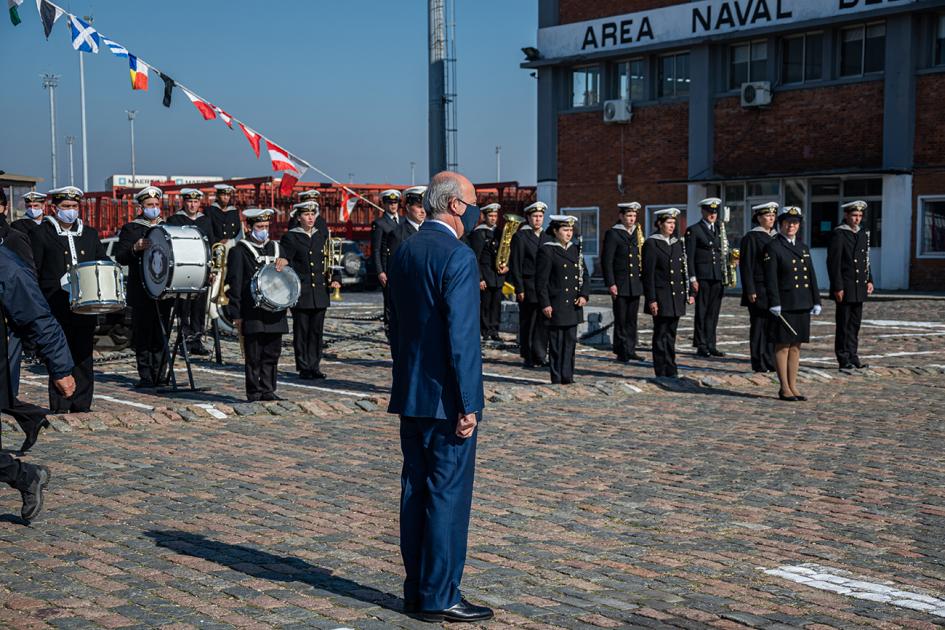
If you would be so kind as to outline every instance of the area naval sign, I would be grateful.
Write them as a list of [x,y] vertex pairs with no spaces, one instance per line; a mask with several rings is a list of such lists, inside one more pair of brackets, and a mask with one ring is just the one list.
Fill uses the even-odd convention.
[[598,52],[617,51],[638,46],[659,45],[730,33],[858,14],[883,8],[912,4],[918,0],[702,0],[612,17],[539,29],[537,47],[545,59],[563,58]]

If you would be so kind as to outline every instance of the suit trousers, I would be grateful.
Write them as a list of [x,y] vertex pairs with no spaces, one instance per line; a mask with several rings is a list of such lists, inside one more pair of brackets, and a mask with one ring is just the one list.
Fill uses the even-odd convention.
[[521,302],[519,306],[519,336],[520,354],[525,361],[534,365],[544,364],[547,360],[548,342],[548,334],[544,316],[538,303]]
[[[171,300],[150,301],[132,310],[132,345],[135,351],[137,371],[140,379],[157,383],[164,381],[160,373],[162,366],[166,368],[170,357],[165,357],[165,334],[169,337],[172,332],[169,327],[169,317],[171,305]],[[168,338],[169,346],[173,340]]]
[[13,330],[9,330],[7,342],[7,358],[12,397],[17,397],[19,389],[22,357],[23,356],[24,346],[19,336]]
[[389,343],[391,342],[390,331],[391,305],[390,307],[390,292],[388,286],[382,287],[383,303],[383,326],[385,335]]
[[652,352],[655,376],[676,376],[677,372],[675,348],[679,317],[668,317],[656,316],[654,320],[653,329]]
[[751,364],[753,371],[758,372],[775,370],[774,345],[768,340],[768,326],[769,312],[765,309],[749,304],[750,334],[750,350]]
[[612,297],[614,318],[613,331],[613,352],[619,359],[624,360],[636,352],[638,337],[638,317],[640,296],[633,297],[627,296]]
[[699,280],[699,290],[696,294],[695,299],[694,331],[693,346],[703,351],[716,350],[717,329],[724,288],[720,280]]
[[319,371],[323,348],[323,336],[324,326],[327,309],[311,309],[293,308],[292,312],[293,324],[293,342],[296,370],[301,373]]
[[56,388],[51,377],[48,384],[50,409],[55,413],[88,412],[91,408],[94,390],[94,379],[93,356],[95,324],[95,316],[77,315],[68,311],[55,313],[57,319],[62,327],[75,365],[72,374],[76,382],[75,394],[70,398],[63,397]]
[[402,489],[400,511],[400,547],[405,568],[404,601],[417,604],[420,610],[434,611],[448,608],[460,602],[460,586],[465,564],[474,475],[478,427],[470,438],[464,439],[455,435],[456,420],[417,418],[401,416],[400,433],[403,462],[401,481]]
[[[11,406],[7,408],[2,409],[2,412],[11,416],[18,424],[25,434],[34,429],[46,419],[47,414],[47,410],[36,405],[14,398]],[[2,443],[2,435],[0,435],[0,448],[3,448]]]
[[278,363],[281,353],[282,333],[256,333],[244,335],[246,393],[249,401],[259,401],[263,395],[270,395],[275,393],[277,386]]
[[486,338],[498,333],[500,323],[502,295],[500,288],[487,287],[486,289],[480,292],[480,328],[482,337]]
[[836,323],[835,342],[835,353],[840,366],[859,362],[858,351],[858,337],[862,319],[863,302],[853,303],[841,302],[836,305],[835,319]]
[[184,339],[188,346],[202,342],[202,336],[205,334],[207,306],[207,296],[205,292],[200,294],[195,294],[192,299],[181,299],[179,306],[179,312],[181,325],[181,329]]
[[0,454],[0,481],[9,485],[14,488],[22,487],[25,483],[26,479],[21,479],[22,474],[21,469],[21,464],[20,460],[13,457],[9,454],[4,452]]
[[549,361],[551,380],[552,384],[569,384],[574,382],[575,353],[577,340],[577,325],[573,326],[548,326],[549,354]]

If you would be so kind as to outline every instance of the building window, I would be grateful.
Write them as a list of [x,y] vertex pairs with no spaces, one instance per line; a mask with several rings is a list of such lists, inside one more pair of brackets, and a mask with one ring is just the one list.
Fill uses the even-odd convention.
[[628,99],[632,101],[640,101],[646,99],[646,85],[645,60],[641,58],[619,63],[617,67],[618,86],[617,97],[621,99]]
[[918,222],[918,236],[917,240],[918,256],[933,258],[945,258],[945,197],[930,197],[928,198],[920,198]]
[[680,237],[684,234],[685,230],[686,208],[685,202],[678,204],[667,204],[647,205],[645,208],[645,219],[642,225],[646,236],[659,232],[655,226],[655,214],[657,211],[674,207],[683,211],[677,218],[676,235]]
[[945,65],[945,14],[938,16],[936,23],[936,30],[934,40],[934,61],[935,65]]
[[738,89],[744,82],[763,81],[767,79],[767,40],[756,40],[736,45],[730,47],[730,89]]
[[855,76],[883,71],[885,58],[885,23],[880,23],[842,29],[840,36],[841,41],[840,50],[840,76]]
[[678,54],[667,55],[660,58],[659,86],[659,97],[671,97],[688,95],[690,83],[689,53],[682,53]]
[[723,185],[721,197],[723,201],[723,205],[730,207],[730,214],[729,221],[726,225],[726,235],[732,247],[738,247],[740,242],[741,236],[745,233],[746,211],[745,184],[741,183]]
[[572,95],[571,104],[573,108],[591,107],[600,104],[600,69],[598,65],[574,68],[572,72]]
[[[870,232],[870,247],[880,247],[882,243],[882,204],[883,184],[881,178],[856,178],[843,181],[843,196],[840,204],[861,200],[868,202],[868,207],[865,212],[861,227]],[[842,221],[842,210],[839,220]]]
[[576,217],[578,220],[578,233],[582,238],[582,254],[585,256],[599,256],[599,208],[595,207],[589,207],[587,208],[566,208],[562,209],[562,213]]
[[784,38],[781,45],[782,64],[781,83],[786,84],[799,83],[823,79],[823,33],[810,33],[800,35]]

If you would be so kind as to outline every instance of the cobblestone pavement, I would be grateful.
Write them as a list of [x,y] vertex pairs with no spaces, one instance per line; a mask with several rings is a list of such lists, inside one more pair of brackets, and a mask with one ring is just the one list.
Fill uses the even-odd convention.
[[[498,611],[489,628],[684,627],[923,628],[945,623],[945,468],[941,451],[945,393],[945,301],[901,299],[868,304],[860,355],[874,367],[853,373],[838,372],[832,358],[832,307],[818,319],[804,357],[803,388],[809,403],[781,403],[770,378],[747,371],[747,319],[735,299],[725,299],[721,330],[726,359],[697,360],[688,344],[692,320],[684,320],[679,338],[683,379],[654,379],[649,364],[615,365],[608,350],[581,347],[574,386],[550,386],[546,371],[520,369],[511,336],[484,349],[488,407],[481,433],[465,593]],[[295,380],[290,347],[284,352],[280,391],[286,402],[244,404],[238,349],[227,340],[224,366],[200,360],[194,375],[207,392],[167,395],[132,390],[133,368],[126,356],[101,357],[95,413],[56,418],[27,459],[51,465],[53,476],[43,517],[31,527],[22,526],[17,492],[0,492],[0,627],[8,628],[367,628],[430,627],[401,614],[397,517],[400,458],[396,419],[384,413],[390,369],[374,296],[353,294],[329,316],[328,381]],[[24,385],[25,397],[43,404],[43,373],[32,371]],[[22,435],[5,423],[6,446],[17,446]]]

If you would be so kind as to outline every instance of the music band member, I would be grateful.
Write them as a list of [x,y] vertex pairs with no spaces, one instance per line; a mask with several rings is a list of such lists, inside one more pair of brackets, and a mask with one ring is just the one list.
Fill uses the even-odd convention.
[[[190,355],[206,356],[211,353],[203,344],[203,336],[206,328],[207,298],[206,293],[197,293],[179,302],[181,330]],[[189,188],[182,188],[180,192],[183,208],[175,214],[167,217],[166,225],[195,227],[210,244],[224,239],[215,235],[212,220],[200,210],[204,196],[200,190]]]
[[775,370],[774,347],[768,337],[768,322],[769,316],[765,281],[764,250],[767,245],[778,233],[774,228],[779,206],[775,201],[752,206],[752,222],[757,224],[742,237],[740,244],[740,273],[742,290],[741,305],[748,308],[750,324],[750,358],[753,372],[771,372]]
[[769,311],[772,315],[769,321],[769,336],[775,347],[776,370],[780,382],[779,399],[789,401],[803,401],[807,398],[800,394],[797,385],[801,344],[809,341],[811,315],[819,315],[821,311],[821,301],[814,267],[809,248],[798,238],[803,214],[798,207],[785,207],[778,217],[779,234],[764,249],[765,276]]
[[293,210],[290,214],[289,220],[287,226],[287,232],[299,226],[299,219],[295,210],[300,203],[314,202],[320,206],[321,202],[321,192],[315,189],[311,189],[298,193],[299,204],[294,205]]
[[643,271],[642,276],[646,307],[653,318],[652,352],[655,375],[659,377],[676,377],[678,373],[676,362],[675,346],[679,320],[686,312],[687,304],[693,304],[694,298],[689,294],[688,265],[684,241],[675,235],[677,219],[681,212],[676,208],[661,209],[654,213],[656,231],[645,240],[643,248]]
[[242,235],[243,229],[239,211],[232,203],[237,188],[226,184],[215,184],[214,189],[214,202],[206,209],[205,214],[209,217],[212,227],[210,232],[216,240],[211,241],[211,245],[217,242],[224,242]]
[[399,226],[400,222],[399,211],[399,206],[402,195],[398,190],[389,189],[382,192],[380,196],[381,205],[384,210],[381,216],[374,220],[371,225],[371,255],[377,277],[383,296],[383,318],[385,334],[390,342],[389,322],[390,316],[390,302],[389,291],[387,287],[387,263],[391,253],[383,246],[387,235]]
[[725,259],[722,253],[722,243],[717,221],[721,200],[717,198],[707,198],[699,202],[703,219],[687,229],[685,237],[691,288],[695,296],[695,308],[693,346],[697,348],[698,356],[707,357],[712,356],[721,357],[725,354],[716,348],[718,322],[724,290],[723,284]]
[[[273,209],[247,209],[243,213],[250,231],[228,254],[226,279],[228,303],[226,313],[243,339],[247,400],[252,401],[280,400],[276,394],[278,366],[282,335],[288,333],[286,311],[269,311],[256,306],[251,288],[251,282],[255,273],[266,264],[274,263],[281,257],[279,244],[269,238],[270,219],[276,214]],[[281,271],[285,266],[284,261],[275,265]]]
[[25,216],[12,222],[10,227],[28,235],[42,224],[45,213],[45,205],[46,195],[42,193],[34,191],[30,191],[21,196],[25,203]]
[[539,307],[537,289],[535,282],[536,265],[536,257],[540,246],[552,239],[541,230],[547,205],[542,202],[536,202],[523,209],[527,224],[522,226],[512,238],[510,260],[510,279],[515,288],[517,301],[519,305],[519,348],[525,367],[547,367],[548,336],[544,318]]
[[843,223],[833,230],[827,252],[827,266],[830,283],[830,293],[836,304],[836,316],[835,352],[840,369],[866,368],[858,356],[858,338],[862,317],[863,304],[873,292],[874,288],[870,265],[870,232],[863,229],[861,224],[868,205],[865,201],[853,201],[842,206],[844,213]]
[[642,206],[636,202],[618,203],[619,215],[618,223],[605,233],[601,261],[605,284],[612,299],[614,319],[613,351],[619,362],[626,363],[632,360],[643,360],[643,357],[636,353],[638,338],[638,317],[640,297],[643,293],[641,274],[642,266],[642,244],[644,240],[642,227],[638,222],[639,212]]
[[325,259],[326,247],[331,237],[329,227],[319,210],[319,204],[313,200],[293,205],[292,216],[298,224],[281,237],[280,243],[282,264],[290,266],[300,278],[301,288],[299,300],[292,309],[293,329],[293,344],[296,368],[301,379],[323,379],[327,376],[320,369],[323,347],[323,335],[326,312],[330,304],[329,288],[340,288],[340,275],[332,268],[325,274]]
[[482,207],[482,221],[467,238],[467,243],[476,255],[480,274],[480,332],[483,340],[490,339],[500,342],[499,329],[501,315],[502,289],[508,268],[504,266],[497,269],[496,262],[500,241],[497,225],[501,204],[493,203]]
[[577,339],[577,325],[584,321],[583,310],[589,299],[589,275],[581,259],[581,248],[573,241],[576,218],[568,215],[552,215],[548,231],[553,240],[543,243],[536,255],[535,285],[537,289],[538,303],[548,331],[549,365],[552,384],[570,384],[574,382],[574,370]]
[[149,185],[135,194],[134,198],[141,212],[133,220],[121,227],[114,251],[115,260],[119,264],[127,267],[126,288],[127,304],[132,310],[132,333],[131,344],[135,351],[136,366],[139,377],[135,388],[148,388],[166,384],[168,375],[162,374],[164,366],[168,366],[168,359],[165,355],[165,334],[170,335],[169,318],[172,300],[154,300],[145,288],[142,272],[143,256],[152,243],[146,238],[148,230],[162,222],[163,190]]
[[417,233],[426,217],[426,211],[423,206],[423,196],[426,186],[416,186],[403,191],[403,201],[405,208],[405,212],[398,226],[384,235],[382,242],[382,257],[385,268],[389,265],[391,258],[399,245]]
[[68,288],[69,270],[79,263],[109,259],[95,229],[84,225],[79,217],[81,200],[85,194],[73,185],[49,191],[48,196],[56,210],[55,215],[46,217],[43,224],[33,231],[30,238],[40,287],[54,315],[64,331],[75,366],[73,373],[76,383],[76,393],[71,399],[64,397],[51,379],[49,383],[50,409],[55,413],[88,412],[91,408],[94,389],[93,351],[96,316],[73,313],[70,308],[70,297]]

